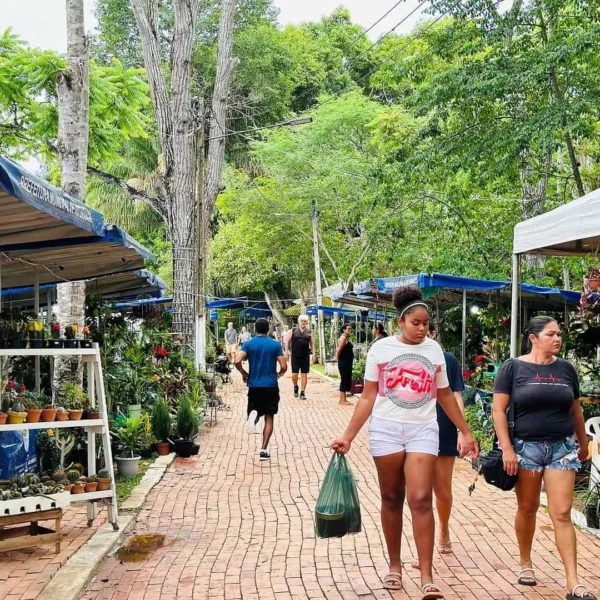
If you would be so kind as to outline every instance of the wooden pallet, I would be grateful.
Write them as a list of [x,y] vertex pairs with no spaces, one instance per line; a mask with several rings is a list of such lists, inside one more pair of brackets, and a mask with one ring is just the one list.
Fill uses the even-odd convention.
[[[37,546],[41,544],[55,543],[56,554],[60,553],[62,533],[61,531],[62,509],[55,509],[0,517],[0,552],[5,552]],[[39,525],[39,521],[51,520],[55,519],[55,531]],[[22,525],[18,527],[9,527],[13,525]]]

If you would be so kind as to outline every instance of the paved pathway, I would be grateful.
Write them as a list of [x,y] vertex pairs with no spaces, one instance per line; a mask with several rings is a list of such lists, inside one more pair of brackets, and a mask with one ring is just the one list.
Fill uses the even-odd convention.
[[[84,600],[214,600],[304,600],[309,599],[356,600],[420,598],[417,573],[409,567],[415,552],[408,509],[402,552],[405,590],[391,595],[381,587],[381,577],[388,571],[379,516],[379,496],[374,467],[368,452],[364,431],[356,440],[348,459],[359,483],[364,532],[340,539],[317,540],[313,531],[313,511],[320,481],[330,458],[329,443],[336,434],[343,431],[353,408],[337,406],[336,389],[315,379],[309,384],[308,401],[293,400],[289,378],[283,382],[283,409],[278,417],[270,464],[257,461],[260,436],[247,436],[244,430],[244,397],[239,380],[227,389],[227,399],[233,410],[220,413],[218,426],[200,437],[201,453],[196,459],[178,459],[151,493],[139,515],[135,533],[165,533],[169,543],[143,562],[122,564],[115,558],[109,559],[84,596]],[[462,599],[564,598],[562,568],[554,548],[551,520],[540,510],[534,558],[540,583],[535,589],[514,586],[517,550],[512,525],[515,509],[515,495],[494,490],[480,482],[472,498],[466,493],[474,473],[466,463],[460,462],[455,479],[456,505],[452,527],[455,555],[434,557],[437,582],[443,585],[447,598]],[[600,590],[599,570],[600,540],[579,533],[579,558],[583,576],[594,589]]]

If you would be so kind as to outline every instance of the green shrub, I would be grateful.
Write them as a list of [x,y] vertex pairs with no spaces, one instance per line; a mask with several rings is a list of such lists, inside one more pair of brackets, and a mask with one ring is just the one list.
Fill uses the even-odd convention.
[[181,398],[177,413],[177,432],[180,437],[185,440],[192,440],[195,436],[198,430],[199,426],[198,418],[196,414],[193,410],[189,399],[186,395]]
[[154,435],[159,442],[166,442],[171,432],[171,418],[168,406],[164,400],[160,399],[155,402],[152,411],[151,421],[152,423],[152,430]]

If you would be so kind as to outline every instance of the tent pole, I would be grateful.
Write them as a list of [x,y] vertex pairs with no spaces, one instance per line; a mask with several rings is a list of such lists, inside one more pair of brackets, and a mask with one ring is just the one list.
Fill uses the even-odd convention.
[[462,338],[461,357],[461,361],[462,371],[466,370],[465,369],[466,359],[466,335],[467,301],[467,295],[466,290],[463,290],[462,315]]
[[[35,266],[34,269],[34,311],[36,318],[39,318],[40,308],[39,271],[39,267]],[[36,392],[40,393],[41,383],[41,375],[40,371],[41,369],[40,356],[35,356],[35,386]]]
[[520,272],[519,274],[520,263],[518,254],[513,254],[512,277],[511,319],[511,335],[510,358],[516,358],[518,351],[518,333],[519,311],[519,286]]

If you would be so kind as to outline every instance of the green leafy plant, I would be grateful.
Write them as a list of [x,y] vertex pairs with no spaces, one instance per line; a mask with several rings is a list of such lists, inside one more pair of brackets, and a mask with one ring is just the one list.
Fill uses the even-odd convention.
[[143,442],[145,431],[145,419],[134,417],[130,417],[125,420],[124,424],[115,431],[111,432],[114,437],[118,440],[120,449],[124,453],[123,456],[127,456],[131,458],[135,457],[135,451],[140,449]]
[[58,402],[64,407],[71,410],[86,410],[90,405],[87,394],[83,391],[79,385],[72,383],[67,383],[60,387],[57,397]]
[[168,406],[164,400],[160,399],[154,405],[151,420],[153,433],[157,440],[161,442],[167,442],[170,434],[172,425],[170,412]]
[[366,366],[366,361],[361,358],[359,359],[355,359],[353,363],[352,372],[352,381],[362,381],[364,378]]
[[190,400],[186,395],[181,398],[177,413],[177,432],[180,437],[185,440],[192,440],[195,436],[199,428],[199,421],[196,414],[192,408]]

